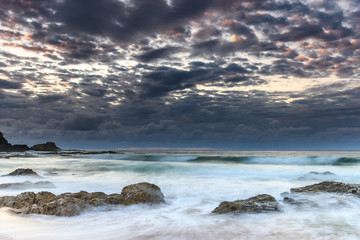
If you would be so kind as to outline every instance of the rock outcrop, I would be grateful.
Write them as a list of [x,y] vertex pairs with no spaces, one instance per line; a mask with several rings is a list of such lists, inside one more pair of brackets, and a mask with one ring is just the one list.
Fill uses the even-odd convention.
[[27,168],[20,168],[6,175],[3,176],[39,176],[38,174],[31,169]]
[[43,144],[37,144],[32,147],[31,150],[40,151],[53,151],[60,150],[60,148],[58,148],[54,142],[47,142]]
[[145,182],[126,186],[120,194],[107,194],[100,192],[90,193],[83,191],[76,193],[65,193],[58,195],[48,192],[40,192],[36,194],[33,192],[25,192],[15,196],[8,196],[0,197],[0,206],[10,207],[15,209],[17,212],[27,214],[40,214],[62,216],[72,216],[79,215],[84,209],[96,206],[113,205],[117,205],[121,204],[126,205],[142,203],[153,204],[165,203],[164,196],[161,191],[156,185]]
[[[284,197],[283,202],[289,204],[294,205],[300,207],[300,206],[313,207],[318,207],[320,203],[317,200],[313,194],[318,193],[326,193],[345,194],[354,195],[360,197],[360,184],[346,184],[341,182],[329,181],[325,181],[319,183],[297,188],[291,188],[291,193],[287,192],[280,194]],[[337,197],[333,196],[334,200]],[[310,194],[312,195],[305,195]]]
[[9,146],[10,145],[7,140],[3,137],[3,133],[1,131],[0,133],[0,146]]
[[278,203],[275,198],[270,195],[266,194],[262,194],[245,200],[238,200],[231,202],[229,202],[225,201],[220,203],[220,205],[213,210],[212,213],[222,214],[231,213],[239,214],[240,213],[257,213],[274,211],[278,211]]
[[21,189],[23,190],[33,188],[55,188],[56,186],[52,183],[48,181],[41,181],[33,183],[29,181],[24,181],[26,182],[8,183],[6,183],[0,184],[0,189]]
[[8,142],[4,137],[2,132],[0,132],[0,152],[20,152],[30,150],[30,148],[26,145],[13,145]]
[[334,193],[338,193],[343,194],[347,193],[360,195],[360,185],[358,184],[346,184],[341,182],[329,181],[325,181],[320,183],[297,188],[291,188],[291,192],[293,193],[308,192],[313,192],[313,193],[317,192]]
[[123,188],[121,194],[123,197],[123,204],[126,205],[141,203],[147,203],[151,204],[156,203],[163,203],[165,202],[163,194],[158,186],[145,182],[141,182],[143,183],[140,183],[129,185]]

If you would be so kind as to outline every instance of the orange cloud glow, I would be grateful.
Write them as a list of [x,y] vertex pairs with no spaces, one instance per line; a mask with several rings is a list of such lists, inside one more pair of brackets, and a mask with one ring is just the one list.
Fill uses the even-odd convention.
[[243,38],[241,36],[233,35],[232,34],[231,39],[232,41],[237,42],[243,40]]

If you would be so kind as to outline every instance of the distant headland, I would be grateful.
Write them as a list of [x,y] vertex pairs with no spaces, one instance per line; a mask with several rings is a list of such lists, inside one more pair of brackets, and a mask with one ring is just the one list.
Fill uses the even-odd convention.
[[0,132],[0,152],[21,152],[29,150],[42,151],[53,151],[60,150],[60,148],[58,148],[54,142],[47,142],[43,144],[37,144],[31,147],[26,146],[28,145],[22,144],[10,144],[5,137],[4,137],[2,132]]

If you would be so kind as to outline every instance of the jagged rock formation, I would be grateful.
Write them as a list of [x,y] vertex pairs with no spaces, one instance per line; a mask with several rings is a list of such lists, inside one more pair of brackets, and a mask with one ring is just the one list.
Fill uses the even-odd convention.
[[50,192],[40,192],[35,194],[34,192],[25,192],[15,196],[8,196],[0,197],[0,206],[10,207],[15,209],[18,213],[31,214],[33,213],[40,214],[62,216],[73,216],[78,215],[86,208],[97,206],[109,205],[110,204],[117,205],[121,204],[126,205],[142,203],[153,204],[165,203],[164,196],[158,186],[144,182],[141,183],[130,185],[124,188],[121,194],[107,194],[100,192],[90,193],[83,191],[76,193],[64,193],[59,195],[55,195]]
[[0,146],[9,146],[10,145],[7,140],[3,137],[3,133],[1,131],[0,133]]
[[18,152],[25,151],[31,149],[26,145],[13,145],[8,142],[4,137],[2,132],[0,132],[0,152]]
[[6,175],[3,176],[39,176],[38,174],[31,169],[28,169],[20,168]]
[[340,193],[342,194],[347,193],[360,195],[360,185],[358,184],[346,184],[341,182],[329,181],[325,181],[320,183],[297,188],[291,188],[291,192],[293,193],[306,192],[319,192],[336,193]]
[[44,144],[37,144],[32,147],[31,150],[42,151],[53,151],[60,150],[60,148],[58,148],[54,142],[47,142]]
[[[313,194],[318,193],[324,193],[345,194],[354,195],[360,197],[360,184],[346,184],[341,182],[329,181],[325,181],[319,183],[297,188],[291,188],[291,193],[285,192],[280,195],[284,196],[283,202],[299,207],[303,206],[312,207],[318,207],[319,203],[312,198]],[[310,194],[312,195],[305,195]],[[336,197],[334,196],[336,200]],[[330,197],[332,196],[327,196]]]
[[26,145],[20,144],[15,144],[13,145],[11,144],[4,138],[3,133],[0,132],[0,152],[21,152],[29,150],[42,151],[53,151],[60,150],[60,148],[58,148],[54,142],[47,142],[43,144],[37,144],[30,148]]
[[238,200],[231,202],[229,202],[225,201],[220,203],[220,205],[213,210],[212,213],[222,214],[231,213],[257,213],[273,211],[278,211],[278,203],[275,198],[270,195],[266,194],[261,194],[256,196],[245,200]]

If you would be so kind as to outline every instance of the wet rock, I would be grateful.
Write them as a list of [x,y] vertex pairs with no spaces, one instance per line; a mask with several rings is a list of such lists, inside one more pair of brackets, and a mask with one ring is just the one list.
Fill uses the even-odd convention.
[[298,178],[300,180],[334,180],[332,179],[336,178],[336,174],[333,173],[329,171],[319,172],[312,171]]
[[6,175],[3,176],[39,176],[38,174],[31,169],[20,168]]
[[212,213],[222,214],[231,213],[257,213],[273,211],[278,211],[278,203],[275,198],[270,195],[266,194],[262,194],[245,200],[238,200],[231,202],[226,202],[228,201],[221,202],[219,206],[212,211]]
[[329,181],[325,181],[320,183],[297,188],[291,188],[291,192],[294,193],[307,192],[311,192],[315,193],[316,192],[335,193],[339,193],[343,194],[346,193],[360,195],[360,185],[358,184],[346,184],[341,182]]
[[37,144],[32,147],[31,150],[40,151],[53,151],[60,150],[60,148],[58,148],[54,142],[47,142],[44,144]]
[[33,188],[55,188],[56,186],[52,183],[48,181],[41,181],[33,183],[29,181],[25,181],[25,182],[12,183],[8,183],[0,184],[0,189],[21,189],[23,190]]
[[298,204],[299,202],[292,198],[288,197],[284,197],[283,201],[291,204]]
[[121,194],[123,198],[123,204],[126,205],[142,203],[156,204],[161,203],[165,203],[164,196],[159,187],[153,184],[152,184],[144,182],[140,183],[134,184],[124,187],[121,193]]
[[300,198],[296,197],[294,198],[288,197],[284,197],[283,202],[287,204],[289,204],[295,207],[299,208],[303,208],[305,209],[310,207],[311,208],[318,208],[319,206],[319,204],[314,199]]
[[85,208],[108,205],[110,204],[115,205],[121,204],[126,205],[140,203],[146,203],[150,204],[157,203],[165,203],[164,196],[158,186],[148,183],[139,183],[137,184],[129,185],[124,188],[121,194],[112,194],[108,195],[102,192],[89,193],[85,191],[81,191],[77,193],[65,193],[58,195],[48,192],[40,192],[36,194],[32,192],[26,192],[16,196],[8,196],[0,197],[0,206],[11,207],[17,210],[17,212],[27,214],[40,214],[62,216],[74,216],[80,214]]
[[25,192],[15,196],[8,196],[0,197],[0,206],[11,207],[16,209],[23,210],[27,207],[32,205],[35,201],[35,193],[31,192]]

